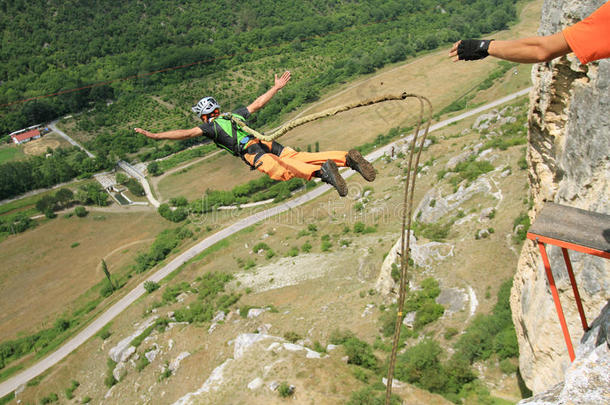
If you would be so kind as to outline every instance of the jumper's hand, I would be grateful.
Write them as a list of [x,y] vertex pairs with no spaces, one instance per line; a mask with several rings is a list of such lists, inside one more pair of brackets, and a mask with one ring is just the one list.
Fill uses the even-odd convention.
[[153,133],[149,131],[139,128],[134,128],[135,132],[142,134],[150,138],[155,139],[156,139],[156,134]]
[[459,60],[458,53],[458,47],[461,42],[461,40],[454,43],[450,51],[449,56],[453,61],[453,62],[457,62]]
[[279,79],[276,73],[275,78],[275,83],[274,87],[278,90],[284,87],[288,82],[290,80],[291,74],[289,71],[285,71],[282,76]]

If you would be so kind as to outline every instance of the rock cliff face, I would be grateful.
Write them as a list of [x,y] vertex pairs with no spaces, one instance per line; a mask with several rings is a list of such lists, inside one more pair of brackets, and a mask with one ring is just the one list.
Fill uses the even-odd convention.
[[[529,216],[533,221],[546,200],[610,215],[610,59],[582,66],[573,54],[533,66],[532,75],[534,88],[531,94],[529,117],[529,140],[528,161],[530,168],[530,187],[533,206]],[[511,296],[511,305],[520,347],[520,369],[526,383],[536,394],[562,381],[566,370],[570,363],[538,249],[532,242],[527,241],[522,250]],[[610,289],[610,263],[606,260],[569,251],[588,321],[595,319],[607,302]],[[552,34],[584,18],[603,4],[607,0],[545,0],[539,34],[544,35]],[[583,333],[560,249],[548,249],[553,271],[573,342],[576,348]]]

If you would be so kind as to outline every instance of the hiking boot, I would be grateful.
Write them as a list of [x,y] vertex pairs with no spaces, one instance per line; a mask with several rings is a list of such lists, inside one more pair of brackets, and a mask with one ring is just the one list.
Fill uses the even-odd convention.
[[376,173],[374,168],[371,163],[366,160],[357,150],[351,150],[347,153],[346,160],[346,166],[361,174],[364,179],[370,182],[374,181],[376,177]]
[[327,160],[321,167],[321,168],[318,172],[318,177],[325,183],[332,185],[337,191],[341,197],[346,196],[348,192],[347,185],[345,181],[339,173],[338,168],[336,164],[333,160]]

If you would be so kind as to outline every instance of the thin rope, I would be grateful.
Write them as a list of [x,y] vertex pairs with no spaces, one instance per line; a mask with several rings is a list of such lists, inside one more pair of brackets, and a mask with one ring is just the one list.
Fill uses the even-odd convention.
[[[417,170],[422,150],[430,128],[432,117],[432,103],[425,97],[414,95],[408,95],[418,99],[420,103],[420,114],[417,125],[411,144],[407,174],[403,207],[401,243],[401,272],[397,315],[392,350],[388,370],[385,405],[390,405],[393,378],[402,323],[404,316],[404,303],[408,286],[407,280],[410,251],[410,243],[412,212],[414,193],[417,175]],[[422,139],[417,148],[417,142],[420,132],[421,125],[424,120],[425,103],[429,106],[429,111]],[[413,163],[413,157],[416,149],[418,149],[414,166]]]

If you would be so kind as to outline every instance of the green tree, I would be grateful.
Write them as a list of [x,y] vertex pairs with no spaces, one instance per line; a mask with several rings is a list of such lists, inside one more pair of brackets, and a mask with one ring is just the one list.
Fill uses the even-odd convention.
[[104,259],[102,259],[101,262],[102,270],[104,273],[112,289],[113,292],[116,288],[113,283],[111,279],[111,276],[106,263]]

